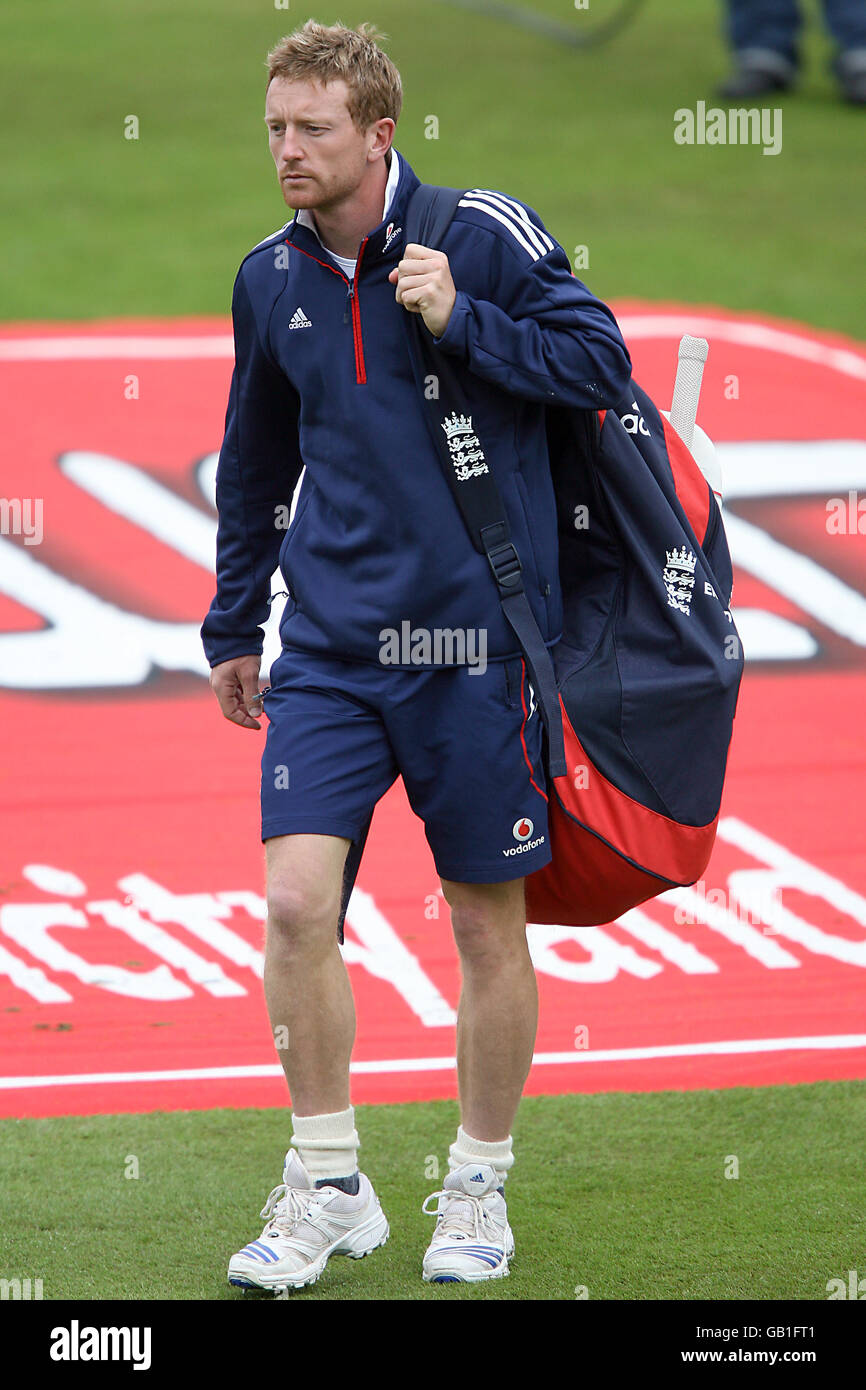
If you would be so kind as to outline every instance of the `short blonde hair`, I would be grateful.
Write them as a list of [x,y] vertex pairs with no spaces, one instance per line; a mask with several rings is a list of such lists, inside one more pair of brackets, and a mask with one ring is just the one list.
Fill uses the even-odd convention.
[[337,24],[324,26],[311,19],[300,28],[282,39],[267,55],[268,85],[275,77],[294,81],[310,81],[324,84],[341,79],[348,85],[347,107],[354,125],[362,131],[384,116],[398,121],[402,105],[402,84],[397,68],[375,41],[388,37],[377,31],[373,25],[364,23],[353,29]]

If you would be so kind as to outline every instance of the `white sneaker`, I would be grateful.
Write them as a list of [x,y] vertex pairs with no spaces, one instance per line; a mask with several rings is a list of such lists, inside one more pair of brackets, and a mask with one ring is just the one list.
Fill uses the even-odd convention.
[[[514,1252],[514,1238],[508,1223],[505,1198],[497,1190],[499,1183],[494,1171],[489,1165],[467,1163],[447,1175],[440,1191],[429,1194],[421,1208],[426,1215],[437,1215],[436,1229],[423,1261],[423,1279],[428,1282],[474,1282],[505,1277],[509,1274],[508,1261]],[[438,1197],[436,1212],[428,1209],[428,1202]]]
[[316,1283],[331,1255],[342,1254],[359,1259],[387,1242],[389,1225],[367,1176],[359,1174],[359,1194],[352,1196],[335,1187],[316,1188],[295,1149],[287,1153],[282,1184],[273,1189],[260,1215],[268,1221],[261,1235],[232,1257],[228,1269],[228,1283],[243,1288],[257,1287],[279,1293]]

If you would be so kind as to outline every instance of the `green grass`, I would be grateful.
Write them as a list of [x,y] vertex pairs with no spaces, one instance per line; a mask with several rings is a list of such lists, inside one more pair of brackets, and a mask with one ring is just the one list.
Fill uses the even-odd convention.
[[[297,1299],[573,1299],[579,1285],[595,1300],[827,1300],[826,1281],[864,1267],[866,1228],[862,1197],[862,1135],[866,1126],[866,1082],[839,1082],[755,1089],[526,1098],[515,1128],[517,1161],[506,1190],[518,1250],[509,1279],[479,1287],[427,1287],[420,1280],[420,1261],[434,1223],[418,1210],[425,1196],[440,1185],[424,1171],[432,1154],[443,1172],[458,1116],[453,1102],[357,1108],[363,1167],[371,1175],[392,1226],[389,1244],[364,1261],[332,1260],[318,1285],[292,1296]],[[0,1277],[42,1277],[45,1299],[271,1299],[231,1289],[224,1280],[227,1257],[262,1229],[257,1213],[278,1176],[289,1135],[289,1113],[278,1110],[217,1111],[11,1121],[0,1123]],[[139,1179],[123,1177],[130,1154],[138,1157]],[[739,1161],[738,1179],[724,1177],[731,1155]]]
[[[624,34],[607,46],[582,53],[450,4],[415,0],[338,0],[312,11],[321,21],[371,19],[390,35],[388,49],[402,71],[406,97],[397,143],[422,176],[434,181],[505,188],[535,205],[567,250],[586,243],[591,259],[582,276],[602,298],[673,298],[773,313],[862,335],[862,311],[851,286],[863,278],[862,228],[866,219],[866,181],[862,177],[865,112],[840,104],[826,66],[830,45],[813,13],[802,90],[784,98],[783,153],[768,158],[756,147],[679,147],[673,142],[674,110],[708,99],[728,66],[719,6],[684,0],[651,0]],[[0,152],[4,171],[0,311],[5,319],[228,312],[234,270],[248,248],[287,219],[264,141],[262,65],[267,48],[311,13],[302,4],[283,10],[248,0],[75,0],[44,0],[38,5],[8,5],[0,17]],[[534,8],[563,19],[570,13],[560,0],[541,0]],[[138,141],[123,139],[124,119],[132,113],[141,122]],[[425,117],[438,116],[439,140],[425,140]],[[593,0],[596,17],[609,10],[611,0]]]

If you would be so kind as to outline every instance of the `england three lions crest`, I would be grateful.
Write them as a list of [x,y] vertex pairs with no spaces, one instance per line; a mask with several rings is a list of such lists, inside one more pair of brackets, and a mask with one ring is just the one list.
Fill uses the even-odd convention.
[[695,581],[696,556],[684,546],[679,550],[666,551],[666,565],[663,571],[663,578],[667,592],[667,604],[690,616],[690,607]]
[[453,411],[450,417],[446,416],[442,424],[455,472],[458,480],[464,481],[489,471],[479,440],[473,431],[471,416],[458,415]]

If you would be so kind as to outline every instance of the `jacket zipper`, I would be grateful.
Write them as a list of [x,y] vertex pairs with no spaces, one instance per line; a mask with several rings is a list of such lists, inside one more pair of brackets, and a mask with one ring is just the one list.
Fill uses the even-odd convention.
[[353,339],[357,384],[366,384],[366,372],[363,347],[360,312],[355,286],[365,247],[369,238],[365,237],[361,244],[355,270],[355,278],[351,281],[337,267],[325,262],[286,239],[287,244],[340,277],[348,287],[346,307],[343,318],[344,323],[348,323],[350,312],[353,329]]
[[366,375],[359,304],[355,286],[360,270],[363,254],[369,237],[365,237],[360,246],[353,280],[349,284],[346,313],[343,315],[346,322],[350,307],[352,320],[356,370],[356,383],[361,384],[366,384]]

